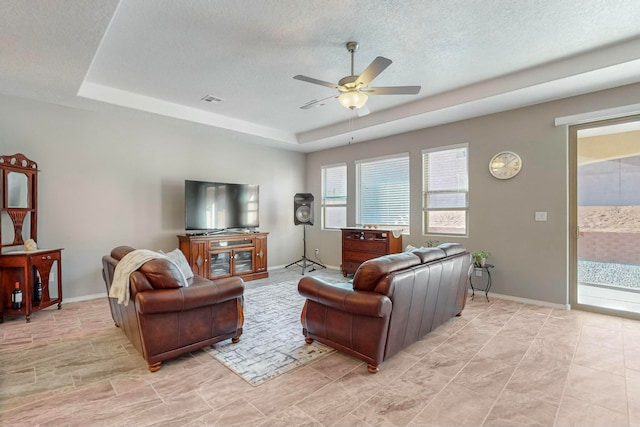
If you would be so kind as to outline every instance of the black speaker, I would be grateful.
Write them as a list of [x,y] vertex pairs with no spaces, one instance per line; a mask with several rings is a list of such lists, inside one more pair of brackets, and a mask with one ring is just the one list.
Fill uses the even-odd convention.
[[313,225],[313,206],[314,196],[309,193],[297,193],[294,197],[294,221],[295,225],[305,224],[309,225]]

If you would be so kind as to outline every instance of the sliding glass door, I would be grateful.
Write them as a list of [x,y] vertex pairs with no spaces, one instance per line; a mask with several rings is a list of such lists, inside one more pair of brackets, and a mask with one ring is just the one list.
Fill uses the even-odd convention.
[[640,117],[633,117],[570,126],[570,250],[571,267],[570,272],[571,305],[577,308],[629,317],[640,318]]

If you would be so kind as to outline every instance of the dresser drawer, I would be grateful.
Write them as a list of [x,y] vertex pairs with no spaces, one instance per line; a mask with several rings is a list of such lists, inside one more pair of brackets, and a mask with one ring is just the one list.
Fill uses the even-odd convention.
[[344,260],[345,262],[349,261],[362,262],[381,256],[380,254],[376,254],[368,252],[346,251],[344,253]]
[[349,239],[345,239],[343,245],[344,250],[353,251],[369,252],[379,254],[387,254],[387,242],[385,241],[362,240],[356,239],[351,240]]
[[59,251],[55,252],[35,253],[30,256],[32,265],[38,267],[50,266],[53,262],[61,260],[61,255]]

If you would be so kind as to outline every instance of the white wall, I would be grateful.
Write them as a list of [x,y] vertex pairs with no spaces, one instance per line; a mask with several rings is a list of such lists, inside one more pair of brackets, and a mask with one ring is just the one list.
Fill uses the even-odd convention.
[[[493,292],[557,304],[568,304],[568,148],[567,127],[554,127],[554,118],[637,103],[640,98],[640,84],[472,119],[363,143],[359,143],[307,155],[307,190],[316,196],[315,213],[317,226],[310,228],[308,235],[308,248],[319,248],[322,261],[336,267],[341,263],[340,232],[320,230],[320,167],[346,161],[348,168],[348,226],[355,226],[355,161],[403,152],[410,152],[411,210],[411,233],[403,238],[403,244],[421,245],[428,240],[451,241],[463,243],[470,251],[487,250],[493,254],[489,261],[496,266],[493,272]],[[469,143],[470,194],[469,209],[469,238],[422,235],[421,202],[422,182],[421,149],[464,143]],[[523,169],[513,180],[500,181],[490,176],[487,164],[493,155],[504,150],[514,151],[522,157]],[[534,222],[535,211],[548,211],[548,222]]]
[[302,229],[293,225],[293,194],[304,191],[305,169],[304,154],[215,138],[207,127],[130,110],[106,113],[84,111],[0,95],[0,155],[20,153],[37,162],[40,170],[39,183],[38,245],[46,248],[63,247],[63,294],[65,299],[103,293],[105,289],[101,276],[101,258],[117,245],[128,245],[138,248],[170,250],[177,247],[177,234],[184,234],[184,179],[260,184],[260,230],[270,232],[268,239],[268,266],[281,266],[297,259],[302,251]]

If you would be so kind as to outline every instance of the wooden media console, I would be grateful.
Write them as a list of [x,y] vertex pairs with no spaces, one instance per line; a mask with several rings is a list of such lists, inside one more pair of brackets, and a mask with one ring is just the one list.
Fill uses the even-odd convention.
[[267,232],[252,232],[248,233],[230,233],[195,235],[178,235],[179,248],[184,254],[194,273],[201,276],[212,280],[232,276],[240,276],[246,281],[260,279],[268,277],[267,264]]

